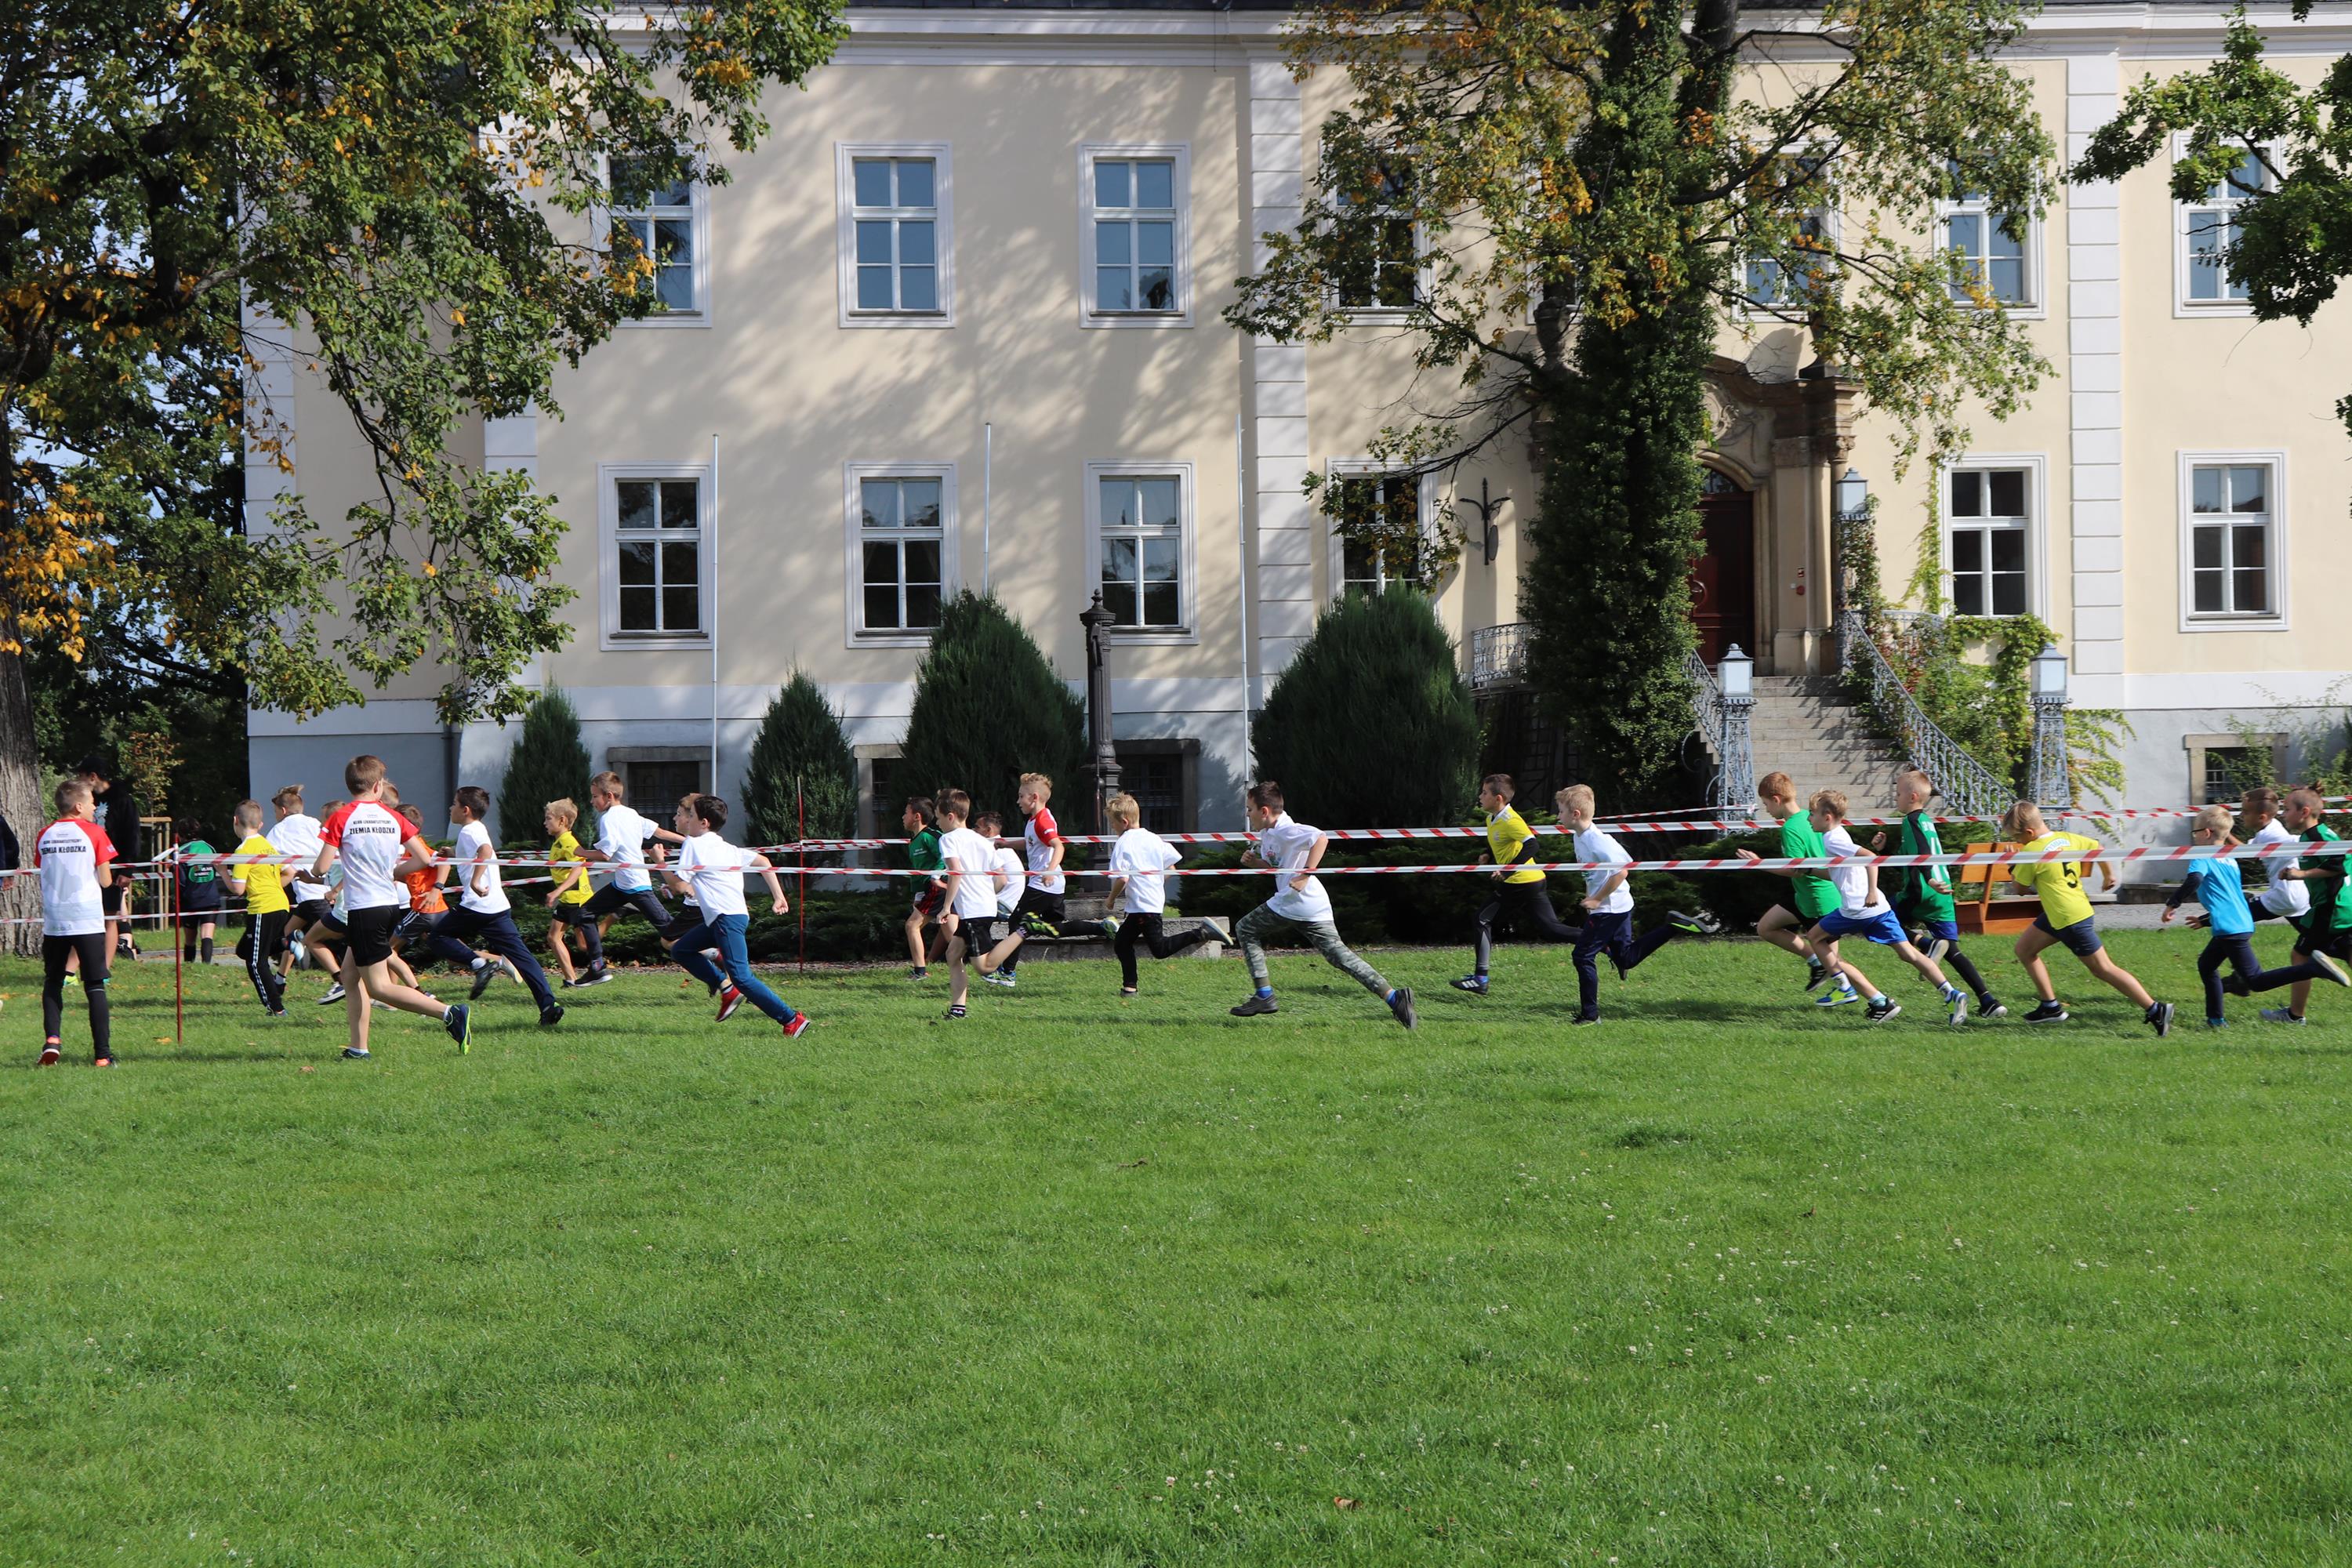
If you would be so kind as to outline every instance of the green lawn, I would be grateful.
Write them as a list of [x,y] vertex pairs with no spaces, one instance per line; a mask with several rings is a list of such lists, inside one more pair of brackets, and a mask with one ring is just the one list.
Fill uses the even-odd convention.
[[[2352,995],[2324,989],[2308,1029],[2195,1027],[2194,936],[2126,933],[2114,943],[2188,1025],[2161,1042],[2055,953],[2074,1023],[1939,1028],[1916,980],[1882,976],[1914,1011],[1883,1028],[1806,1007],[1794,963],[1751,942],[1675,945],[1604,998],[1606,1026],[1570,1033],[1574,975],[1559,951],[1506,946],[1490,998],[1448,992],[1460,952],[1377,954],[1424,1003],[1417,1035],[1307,956],[1283,960],[1279,1018],[1231,1020],[1245,978],[1237,962],[1147,965],[1141,999],[1120,1004],[1110,964],[1038,963],[950,1026],[943,988],[878,971],[781,978],[819,1026],[789,1044],[749,1009],[720,1031],[670,973],[591,992],[551,1035],[511,986],[491,993],[469,1058],[422,1019],[379,1022],[373,1064],[339,1062],[340,1009],[265,1025],[236,970],[193,975],[186,1045],[172,1047],[170,966],[142,964],[117,983],[121,1070],[95,1074],[73,1016],[67,1068],[36,1073],[37,984],[23,964],[1,965],[0,1563],[2305,1563],[2352,1561]],[[2004,956],[1995,984],[2014,1003],[2026,991]]]

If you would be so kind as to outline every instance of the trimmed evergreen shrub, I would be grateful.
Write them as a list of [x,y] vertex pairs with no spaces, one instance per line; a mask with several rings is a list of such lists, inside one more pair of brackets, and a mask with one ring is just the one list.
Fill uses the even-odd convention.
[[1055,780],[1055,801],[1075,828],[1084,818],[1086,746],[1083,705],[1023,626],[993,598],[962,591],[946,603],[917,675],[911,715],[894,779],[903,795],[936,795],[950,786],[963,788],[979,805],[992,806],[1006,815],[1008,829],[1015,828],[1014,800],[1020,773],[1040,772]]
[[856,765],[839,719],[817,685],[797,669],[768,706],[753,745],[741,787],[745,843],[779,845],[799,837],[803,821],[808,837],[843,837],[854,831],[856,811]]
[[1471,693],[1458,668],[1456,651],[1425,595],[1401,586],[1378,595],[1349,595],[1329,608],[1268,694],[1255,732],[1257,777],[1278,781],[1299,818],[1327,827],[1423,826],[1455,822],[1475,800],[1481,730]]
[[538,844],[542,840],[543,805],[553,799],[571,798],[578,807],[584,820],[593,822],[587,792],[591,770],[589,754],[583,742],[576,711],[560,689],[551,687],[532,701],[522,717],[522,730],[512,750],[498,793],[499,831],[500,839]]

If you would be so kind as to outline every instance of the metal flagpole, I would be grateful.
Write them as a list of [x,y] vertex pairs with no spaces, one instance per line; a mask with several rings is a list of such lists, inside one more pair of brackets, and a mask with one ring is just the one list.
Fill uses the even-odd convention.
[[711,492],[709,525],[709,548],[704,553],[712,580],[709,584],[710,621],[710,766],[709,790],[716,795],[720,789],[719,750],[719,594],[715,574],[719,495],[719,443],[717,432],[711,435],[710,469],[711,473]]
[[992,521],[992,422],[983,422],[983,542],[982,591],[983,596],[989,593]]

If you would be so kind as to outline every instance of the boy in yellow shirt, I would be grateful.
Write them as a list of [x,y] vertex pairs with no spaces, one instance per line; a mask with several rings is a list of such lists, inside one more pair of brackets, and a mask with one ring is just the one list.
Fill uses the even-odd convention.
[[245,898],[247,919],[239,947],[254,986],[268,1017],[284,1018],[284,981],[275,970],[275,961],[283,946],[290,906],[286,888],[296,873],[293,864],[275,864],[280,853],[262,833],[263,808],[257,800],[245,800],[236,809],[234,822],[239,839],[233,855],[263,858],[235,860],[222,867],[224,884],[230,894]]
[[1545,875],[1526,866],[1538,856],[1536,835],[1512,805],[1516,786],[1511,775],[1495,773],[1482,782],[1478,804],[1485,817],[1496,893],[1476,914],[1474,972],[1451,983],[1455,989],[1479,995],[1487,993],[1495,927],[1498,920],[1508,920],[1525,934],[1538,933],[1551,942],[1576,942],[1579,930],[1562,921],[1550,905]]
[[[2012,864],[2007,870],[2011,881],[2038,895],[2043,910],[2017,940],[2014,952],[2035,988],[2040,1004],[2024,1016],[2028,1023],[2064,1022],[2070,1015],[2059,1001],[2042,954],[2052,945],[2064,945],[2095,976],[2142,1007],[2144,1019],[2159,1037],[2168,1034],[2175,1010],[2171,1004],[2156,1002],[2137,979],[2116,963],[2104,949],[2082,881],[2083,866],[2075,859]],[[2049,828],[2038,805],[2021,800],[2004,816],[2003,828],[2010,837],[2022,841],[2020,854],[2035,854],[2052,850],[2097,851],[2097,839]],[[2113,865],[2102,862],[2101,870],[2108,885],[2114,882]]]
[[543,808],[543,827],[550,837],[549,867],[557,882],[545,900],[551,913],[549,939],[566,988],[578,988],[578,974],[570,952],[566,926],[587,924],[583,908],[593,895],[586,863],[573,831],[578,816],[576,803],[567,797],[547,803]]

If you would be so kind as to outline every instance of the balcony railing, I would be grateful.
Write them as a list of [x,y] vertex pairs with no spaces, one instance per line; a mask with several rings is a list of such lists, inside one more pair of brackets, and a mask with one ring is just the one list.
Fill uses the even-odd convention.
[[1521,684],[1526,679],[1528,648],[1534,628],[1530,623],[1508,623],[1474,630],[1471,642],[1470,684],[1475,691]]

